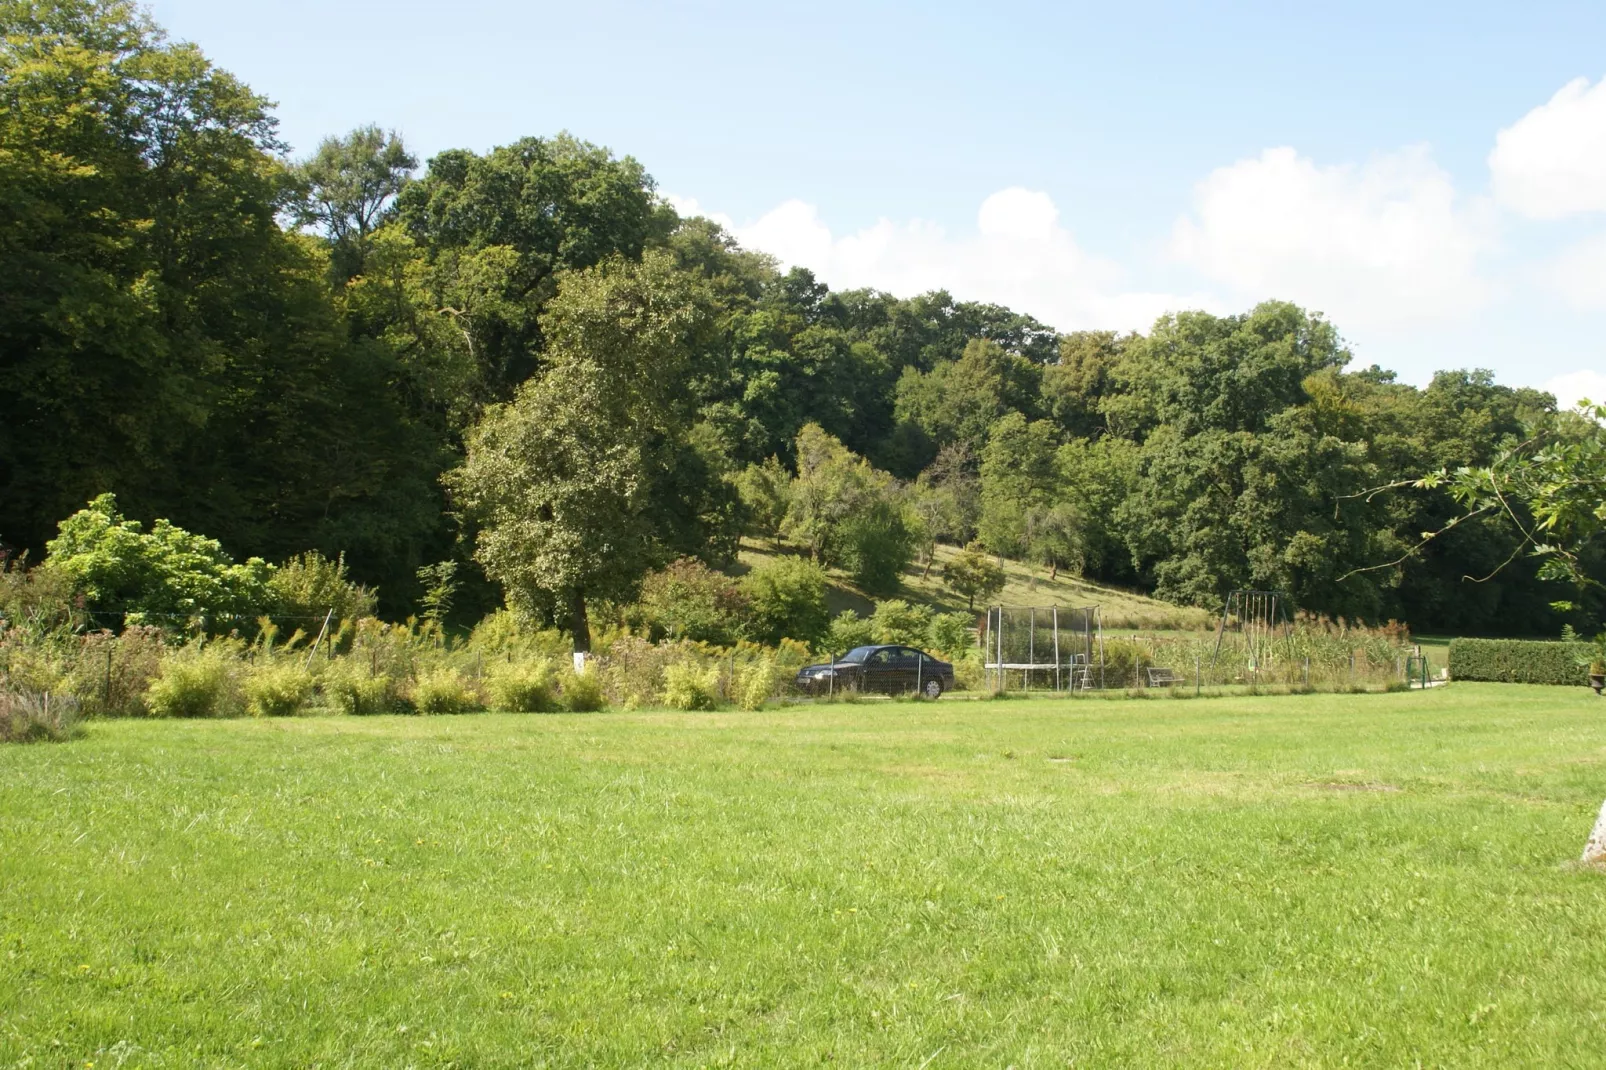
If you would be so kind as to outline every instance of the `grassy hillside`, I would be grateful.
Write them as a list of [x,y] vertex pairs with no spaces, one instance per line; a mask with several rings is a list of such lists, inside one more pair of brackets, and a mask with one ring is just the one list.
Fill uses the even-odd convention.
[[340,718],[96,723],[74,744],[0,747],[0,1066],[926,1066],[1580,1066],[1597,1062],[1606,985],[1606,875],[1574,864],[1606,783],[1606,703],[1581,689],[1455,684],[1429,693],[1210,700],[953,702],[797,707],[762,713]]
[[[1005,561],[1007,581],[1004,591],[991,602],[1013,606],[1102,607],[1105,629],[1190,630],[1215,627],[1216,616],[1197,608],[1177,606],[1139,593],[1089,582],[1062,572],[1051,581],[1047,570],[1012,561]],[[942,584],[942,566],[960,551],[955,547],[939,546],[929,574],[918,564],[904,571],[901,590],[893,596],[928,604],[942,611],[966,611],[966,602]],[[871,611],[875,602],[839,571],[832,571],[828,598],[834,613],[850,608],[864,615]],[[767,544],[747,540],[742,547],[739,570],[744,571],[772,558],[777,553],[795,553],[790,547],[776,551]]]

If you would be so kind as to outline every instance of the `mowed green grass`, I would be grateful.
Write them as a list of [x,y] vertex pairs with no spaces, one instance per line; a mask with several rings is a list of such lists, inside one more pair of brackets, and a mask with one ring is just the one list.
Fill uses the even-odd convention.
[[876,703],[723,713],[98,723],[77,743],[0,747],[0,1066],[390,1066],[805,1065],[934,1067],[1108,1065],[1591,1066],[1606,1058],[1606,873],[1573,864],[1606,790],[1606,703],[1584,690],[1460,684],[1423,693],[1193,700]]

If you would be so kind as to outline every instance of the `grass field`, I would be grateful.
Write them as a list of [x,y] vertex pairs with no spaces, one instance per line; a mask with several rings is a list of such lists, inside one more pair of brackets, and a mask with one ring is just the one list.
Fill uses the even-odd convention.
[[1606,789],[1606,703],[1579,689],[1460,684],[1423,693],[1198,700],[887,703],[722,713],[95,723],[78,742],[0,748],[0,1066],[307,1066],[882,1065],[916,1067],[1131,1065],[1587,1066],[1606,1060],[1606,874],[1573,864]]

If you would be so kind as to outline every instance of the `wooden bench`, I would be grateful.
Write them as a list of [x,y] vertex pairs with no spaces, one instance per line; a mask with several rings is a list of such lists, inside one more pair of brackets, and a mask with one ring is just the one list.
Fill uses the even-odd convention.
[[1173,668],[1151,667],[1147,669],[1148,687],[1165,687],[1172,686],[1179,682],[1179,678]]

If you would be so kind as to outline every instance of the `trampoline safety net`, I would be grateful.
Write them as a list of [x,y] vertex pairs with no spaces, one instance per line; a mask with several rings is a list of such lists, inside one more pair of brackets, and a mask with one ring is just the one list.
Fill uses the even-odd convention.
[[982,640],[987,685],[992,690],[1083,690],[1102,686],[1102,633],[1099,606],[1082,607],[989,607],[985,619]]

